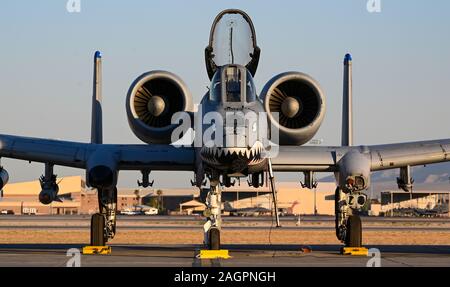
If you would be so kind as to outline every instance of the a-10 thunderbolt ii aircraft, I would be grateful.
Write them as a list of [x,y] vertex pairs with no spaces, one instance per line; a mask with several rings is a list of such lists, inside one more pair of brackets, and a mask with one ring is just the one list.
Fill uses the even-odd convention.
[[[221,207],[221,187],[232,185],[236,178],[247,177],[249,184],[257,188],[268,182],[276,200],[276,190],[273,172],[286,172],[305,173],[304,187],[315,188],[314,172],[331,172],[335,174],[337,185],[335,193],[336,236],[349,247],[359,247],[362,242],[361,221],[358,213],[368,200],[364,192],[370,186],[370,172],[388,169],[399,169],[398,187],[410,192],[413,184],[409,167],[450,160],[450,139],[370,146],[352,146],[352,60],[350,55],[345,55],[344,64],[342,146],[303,146],[317,133],[325,114],[325,95],[317,81],[302,72],[287,72],[274,76],[257,96],[253,81],[258,65],[261,50],[257,45],[254,27],[248,15],[240,10],[225,10],[215,18],[205,52],[206,69],[212,84],[198,105],[198,111],[194,111],[191,96],[184,82],[174,74],[163,71],[152,71],[143,74],[132,83],[126,98],[126,110],[130,127],[136,136],[147,144],[134,145],[106,144],[102,143],[101,53],[95,54],[91,136],[91,143],[72,142],[5,135],[0,135],[0,157],[45,163],[45,171],[40,180],[42,188],[39,199],[44,205],[58,199],[58,187],[53,170],[54,165],[86,169],[86,184],[98,191],[99,213],[93,215],[91,222],[91,245],[101,246],[114,237],[116,230],[116,209],[118,173],[122,170],[136,170],[142,173],[141,186],[150,187],[149,175],[152,170],[193,171],[193,184],[199,187],[206,186],[203,196],[206,206],[204,232],[206,246],[211,249],[220,249]],[[1,168],[1,188],[7,183],[8,177],[6,170]]]

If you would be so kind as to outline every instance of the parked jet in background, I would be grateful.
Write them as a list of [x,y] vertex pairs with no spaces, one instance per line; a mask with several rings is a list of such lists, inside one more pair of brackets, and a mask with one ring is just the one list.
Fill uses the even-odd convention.
[[270,214],[272,210],[270,209],[259,206],[242,208],[233,208],[229,202],[225,202],[224,204],[224,208],[223,210],[230,213],[230,215],[241,216],[256,216],[264,214]]
[[[276,200],[274,171],[304,173],[305,179],[303,186],[314,189],[314,172],[334,172],[337,183],[335,195],[336,219],[336,235],[346,246],[357,247],[362,243],[361,222],[358,213],[366,202],[367,196],[363,193],[370,186],[370,172],[388,169],[400,169],[398,187],[408,192],[412,189],[411,166],[435,163],[450,160],[450,139],[418,142],[370,146],[352,146],[352,60],[350,54],[344,57],[344,89],[342,135],[342,146],[331,147],[313,146],[301,146],[313,138],[322,123],[325,113],[325,96],[318,82],[306,74],[298,72],[287,72],[274,76],[257,96],[253,80],[257,69],[261,50],[257,45],[254,27],[248,15],[240,10],[225,10],[218,15],[213,22],[208,46],[205,51],[206,69],[211,82],[210,89],[201,100],[199,113],[192,110],[192,98],[184,82],[174,74],[163,71],[152,71],[143,74],[132,83],[126,98],[126,110],[130,127],[136,136],[147,144],[135,145],[104,144],[102,138],[101,75],[101,53],[96,51],[94,59],[94,88],[92,110],[91,142],[87,143],[31,138],[0,134],[0,157],[45,163],[45,171],[41,179],[42,191],[39,196],[41,203],[48,204],[58,199],[58,187],[53,170],[54,165],[86,169],[86,184],[97,189],[100,212],[92,216],[91,229],[91,244],[96,246],[103,245],[116,234],[117,184],[119,170],[136,170],[142,172],[142,187],[150,187],[149,174],[152,170],[177,171],[193,171],[194,177],[193,184],[200,187],[206,184],[210,186],[206,199],[205,242],[210,249],[220,249],[221,207],[221,186],[233,185],[233,178],[248,177],[253,187],[261,187],[264,182],[264,176],[268,176],[273,194]],[[195,130],[195,139],[202,138],[197,135],[214,134],[215,141],[224,139],[223,145],[211,142],[196,141],[183,146],[173,144],[173,135],[191,119],[198,119],[190,127]],[[264,114],[263,121],[247,122],[246,114]],[[8,182],[8,175],[5,169],[0,170],[0,189]],[[228,120],[226,125],[220,125],[217,120],[208,118],[212,113]],[[267,137],[249,141],[250,137],[261,130],[266,132]],[[172,117],[180,112],[187,112],[188,117],[177,122]],[[245,144],[228,141],[230,137],[241,139]],[[227,117],[230,112],[235,117],[229,122]],[[277,144],[266,145],[268,140]]]

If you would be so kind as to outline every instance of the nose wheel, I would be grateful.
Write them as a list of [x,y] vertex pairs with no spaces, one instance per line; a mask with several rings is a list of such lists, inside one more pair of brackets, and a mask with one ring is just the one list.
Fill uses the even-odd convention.
[[208,249],[211,250],[220,250],[221,243],[220,242],[220,231],[218,228],[214,227],[212,227],[211,229],[210,227],[208,238]]

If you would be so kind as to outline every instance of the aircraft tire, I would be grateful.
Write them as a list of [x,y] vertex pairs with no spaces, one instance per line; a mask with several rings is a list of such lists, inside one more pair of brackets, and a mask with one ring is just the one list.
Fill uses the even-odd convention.
[[360,215],[351,215],[347,220],[347,229],[345,241],[345,246],[348,247],[361,247],[362,243],[362,227],[361,220],[359,216]]
[[220,231],[218,228],[214,228],[214,227],[209,230],[209,246],[208,246],[210,250],[220,250]]
[[91,246],[105,246],[107,239],[106,241],[105,234],[105,219],[103,215],[99,213],[97,213],[91,216]]
[[336,237],[340,240],[342,240],[342,238],[340,238],[339,229],[339,211],[340,213],[339,206],[339,195],[340,191],[338,186],[335,191],[335,225]]

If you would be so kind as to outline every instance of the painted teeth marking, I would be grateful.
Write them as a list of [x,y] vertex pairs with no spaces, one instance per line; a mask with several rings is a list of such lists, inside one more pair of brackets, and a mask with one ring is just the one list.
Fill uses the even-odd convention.
[[249,160],[249,164],[252,165],[262,162],[262,155],[261,153],[265,150],[261,142],[257,141],[251,148],[242,148],[228,147],[230,148],[222,147],[204,147],[202,151],[202,155],[205,160],[212,164],[221,164],[220,158],[227,157],[235,155],[243,157],[245,156],[246,159]]

